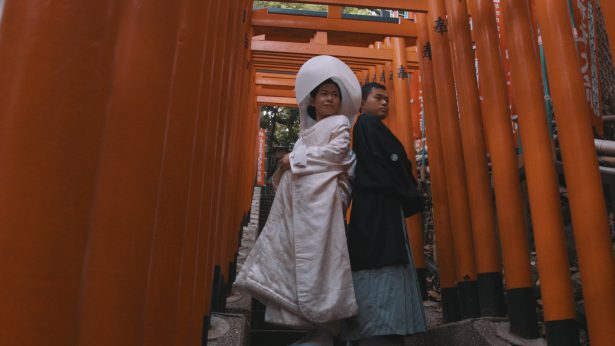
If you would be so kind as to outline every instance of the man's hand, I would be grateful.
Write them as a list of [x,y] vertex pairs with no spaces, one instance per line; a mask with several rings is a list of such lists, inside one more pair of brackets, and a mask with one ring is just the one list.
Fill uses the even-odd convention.
[[278,168],[282,170],[282,171],[290,169],[290,163],[289,154],[285,154],[278,162]]

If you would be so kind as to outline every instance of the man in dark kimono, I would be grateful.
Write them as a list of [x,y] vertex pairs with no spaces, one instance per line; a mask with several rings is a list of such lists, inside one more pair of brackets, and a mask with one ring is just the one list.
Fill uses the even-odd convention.
[[402,345],[402,336],[425,331],[425,317],[416,273],[406,233],[405,218],[423,210],[423,199],[418,191],[412,173],[412,167],[402,144],[382,121],[388,114],[389,98],[385,87],[377,83],[370,83],[363,86],[362,113],[358,118],[353,130],[353,149],[357,158],[353,187],[352,207],[348,233],[348,245],[357,302],[359,309],[358,315],[346,321],[342,331],[342,338],[346,340],[358,340],[358,345]]

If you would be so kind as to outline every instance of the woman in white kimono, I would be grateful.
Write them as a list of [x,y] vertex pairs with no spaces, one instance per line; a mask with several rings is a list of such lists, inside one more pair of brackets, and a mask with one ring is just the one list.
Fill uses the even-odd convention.
[[351,69],[338,59],[328,56],[319,56],[311,59],[304,64],[298,73],[296,81],[296,96],[299,106],[301,132],[292,152],[282,158],[273,178],[276,194],[267,222],[237,277],[237,284],[266,305],[265,320],[271,323],[318,330],[311,336],[310,345],[333,345],[331,333],[336,333],[338,322],[357,313],[346,239],[344,217],[350,198],[350,187],[348,180],[354,168],[355,157],[350,148],[350,127],[360,105],[361,99],[360,85]]

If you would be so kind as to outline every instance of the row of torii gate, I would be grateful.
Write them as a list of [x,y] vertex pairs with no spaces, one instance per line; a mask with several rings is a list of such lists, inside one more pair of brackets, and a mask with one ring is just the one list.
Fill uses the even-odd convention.
[[[347,38],[338,32],[342,22],[340,4],[357,5],[350,1],[322,1],[330,5],[326,18],[308,18],[256,11],[251,18],[258,34],[251,43],[256,69],[257,103],[295,106],[292,75],[310,55],[327,54],[343,58],[355,71],[360,82],[376,81],[387,85],[392,92],[392,115],[386,122],[404,144],[410,156],[415,157],[414,143],[420,116],[419,87],[422,93],[432,186],[438,263],[444,316],[449,321],[470,317],[503,315],[508,307],[512,332],[528,338],[538,336],[532,278],[529,262],[528,236],[524,218],[514,132],[510,120],[509,100],[500,49],[496,8],[493,1],[441,1],[437,0],[391,7],[411,11],[411,19],[400,19],[398,24],[368,24],[356,22],[343,27],[354,39],[354,44],[342,44]],[[592,343],[607,344],[615,337],[614,273],[613,258],[590,121],[566,3],[562,1],[496,1],[504,15],[503,29],[508,36],[512,83],[518,112],[534,235],[537,252],[547,334],[551,344],[578,343],[575,306],[571,284],[555,163],[545,109],[537,44],[532,27],[540,25],[552,84],[565,170],[582,273],[595,268],[596,279],[582,281]],[[418,271],[425,271],[421,215],[407,221]],[[292,28],[314,33],[307,44],[292,42],[303,39]],[[494,206],[487,164],[487,151],[490,156],[495,197]],[[505,274],[507,303],[502,290],[502,268]],[[476,79],[475,56],[478,60],[479,91]],[[384,37],[370,42],[376,32]],[[469,12],[472,16],[472,31],[468,20]],[[567,130],[570,142],[565,143]]]
[[[392,116],[386,121],[412,156],[421,96],[423,105],[432,185],[438,266],[445,318],[449,321],[483,315],[502,315],[507,308],[512,332],[529,338],[538,336],[526,227],[510,113],[493,0],[312,0],[304,2],[330,5],[326,17],[253,10],[251,0],[218,1],[184,0],[171,2],[110,0],[103,2],[63,1],[59,7],[44,1],[5,0],[0,26],[0,139],[0,218],[3,222],[0,234],[0,345],[189,345],[201,343],[204,319],[210,314],[214,271],[231,276],[241,220],[249,208],[256,170],[259,105],[294,105],[293,75],[311,55],[336,55],[352,67],[360,81],[384,81],[393,96]],[[609,345],[615,338],[615,267],[589,113],[565,0],[501,0],[502,27],[508,38],[511,76],[520,129],[547,334],[550,344],[578,344],[578,333],[550,132],[547,127],[540,67],[533,27],[540,25],[550,80],[580,268],[590,339],[594,345]],[[342,14],[341,5],[411,11],[411,18],[392,22],[350,18]],[[408,220],[417,266],[424,271],[421,216]],[[603,0],[602,7],[610,37],[615,37],[615,3]],[[480,92],[477,84],[472,41],[476,46]],[[493,176],[493,191],[487,167],[488,152]],[[472,32],[468,23],[468,12],[472,13]]]

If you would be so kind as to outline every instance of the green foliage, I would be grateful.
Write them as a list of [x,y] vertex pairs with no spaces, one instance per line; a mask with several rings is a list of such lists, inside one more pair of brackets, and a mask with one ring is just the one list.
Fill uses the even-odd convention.
[[285,153],[291,151],[299,135],[300,129],[299,112],[297,108],[293,108],[273,106],[261,107],[260,127],[267,130],[267,174],[268,178],[274,172],[278,159]]
[[[261,1],[255,0],[253,4],[253,8],[281,8],[286,9],[307,10],[327,12],[329,6],[325,5],[306,4],[300,3],[288,3],[276,1]],[[349,7],[344,7],[343,13],[365,15],[373,15],[375,12],[368,9]]]
[[327,5],[319,5],[296,3],[289,3],[274,1],[261,1],[255,0],[253,4],[253,8],[276,8],[291,9],[304,10],[323,11],[327,12]]
[[273,135],[271,136],[273,147],[279,147],[284,148],[290,151],[298,137],[299,129],[299,113],[297,108],[282,107],[274,106],[267,106],[261,108],[261,117],[260,121],[261,127],[267,129],[268,133]]

